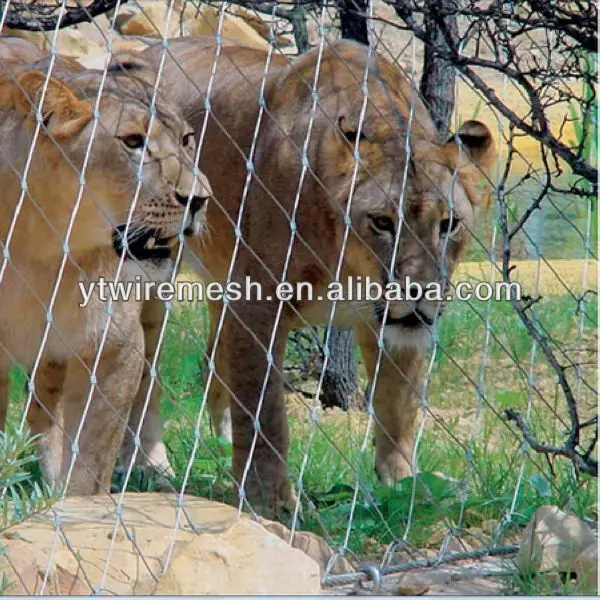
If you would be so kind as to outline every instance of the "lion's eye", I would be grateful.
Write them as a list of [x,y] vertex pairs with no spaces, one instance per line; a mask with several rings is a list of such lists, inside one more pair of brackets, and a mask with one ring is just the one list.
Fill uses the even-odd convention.
[[121,141],[129,148],[134,149],[138,149],[143,148],[145,141],[144,135],[139,134],[132,134],[121,137]]
[[183,148],[184,147],[189,147],[192,143],[194,139],[194,133],[190,132],[190,133],[185,134],[182,139]]
[[459,218],[455,216],[452,220],[447,218],[441,221],[439,226],[440,230],[440,236],[447,236],[456,233],[461,222]]
[[370,218],[372,224],[375,229],[382,232],[389,232],[394,234],[395,228],[394,221],[390,218],[386,216],[376,215],[371,215]]

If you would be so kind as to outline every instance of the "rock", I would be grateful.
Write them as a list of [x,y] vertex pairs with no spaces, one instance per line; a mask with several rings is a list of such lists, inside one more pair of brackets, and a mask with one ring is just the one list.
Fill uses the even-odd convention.
[[145,49],[150,45],[149,40],[144,41],[143,39],[131,38],[121,38],[114,41],[112,45],[113,50],[113,54],[124,53],[128,52],[131,53],[136,53],[141,52]]
[[277,536],[266,532],[260,524],[249,520],[241,520],[221,534],[201,534],[182,546],[154,590],[154,595],[314,595],[320,593],[320,575],[317,563],[300,551],[290,547]]
[[577,556],[574,561],[574,569],[577,574],[578,579],[577,584],[577,592],[586,595],[598,595],[598,547],[597,543],[592,543]]
[[192,4],[186,4],[185,7],[174,6],[171,12],[167,29],[167,18],[169,14],[169,3],[158,0],[142,3],[139,9],[134,6],[121,11],[117,17],[115,27],[122,35],[167,38],[175,37],[182,34],[182,26],[184,21],[195,16],[196,10]]
[[29,544],[19,539],[6,538],[5,534],[5,539],[0,541],[0,545],[3,550],[0,554],[0,571],[8,584],[8,587],[3,590],[3,594],[10,595],[21,594],[34,595],[39,594],[48,557],[42,552],[38,551]]
[[[56,52],[61,55],[75,58],[87,54],[90,49],[90,43],[82,33],[77,29],[73,27],[60,30],[56,38]],[[4,29],[4,34],[23,38],[34,43],[37,47],[46,52],[51,52],[54,38],[54,32],[37,32],[8,29]]]
[[468,539],[471,546],[475,548],[485,546],[491,545],[490,535],[486,534],[481,528],[472,527],[464,531],[463,536]]
[[[331,575],[350,573],[355,571],[353,565],[344,557],[336,554],[326,541],[321,537],[311,532],[299,531],[295,531],[292,543],[293,547],[303,552],[316,561],[320,568],[321,578],[326,572],[329,562],[333,560],[333,563],[327,573]],[[276,535],[287,543],[289,543],[291,533],[290,530],[280,523],[261,519],[260,522],[268,531]]]
[[242,7],[232,6],[231,13],[241,18],[263,38],[268,41],[274,36],[273,40],[276,46],[281,48],[294,46],[294,42],[284,34],[279,33],[277,27],[277,23],[258,16],[254,13]]
[[[5,532],[0,544],[5,550],[0,556],[0,580],[4,575],[10,584],[8,593],[16,595],[46,593],[86,595],[93,593],[120,595],[148,595],[156,592],[160,583],[162,590],[177,590],[183,594],[207,593],[224,594],[311,594],[320,592],[319,564],[298,550],[293,548],[246,515],[239,516],[235,508],[200,498],[183,496],[182,513],[176,495],[152,493],[145,494],[125,493],[119,521],[115,509],[116,496],[70,497],[45,513],[32,516],[25,522]],[[42,583],[47,568],[50,574],[43,590]],[[190,574],[184,577],[182,573],[187,570]]]
[[495,535],[497,529],[499,524],[497,520],[489,519],[491,520],[484,520],[481,524],[481,529],[486,533],[491,536]]
[[403,596],[419,596],[423,595],[429,591],[430,585],[424,580],[413,574],[407,574],[402,577],[399,583],[396,591],[396,595]]
[[[48,555],[28,543],[18,539],[7,538],[0,543],[3,551],[0,555],[0,571],[8,585],[2,592],[6,595],[38,595],[42,592],[46,595],[74,595],[89,594],[89,586],[82,585],[77,576],[72,574],[58,566],[49,563]],[[46,576],[46,584],[43,583]]]
[[552,570],[561,573],[576,573],[578,582],[589,582],[593,578],[595,587],[597,579],[597,563],[594,567],[590,566],[592,560],[597,560],[597,542],[595,534],[588,525],[575,516],[565,513],[556,507],[547,505],[539,508],[523,532],[519,554],[519,565],[521,570],[527,572],[534,572],[540,570]]
[[445,546],[445,553],[459,553],[471,551],[473,549],[472,546],[463,539],[459,537],[454,536],[450,536]]
[[[120,12],[115,22],[115,29],[124,36],[142,36],[154,38],[200,35],[215,36],[219,26],[219,9],[206,5],[199,9],[191,3],[176,3],[172,10],[168,26],[166,28],[169,5],[161,0],[151,0],[142,4],[140,8],[136,6],[126,6]],[[252,47],[267,49],[269,44],[260,34],[241,17],[230,14],[225,14],[223,19],[222,36],[225,42],[233,42]]]
[[[223,19],[222,34],[224,41],[231,41],[243,45],[267,50],[270,44],[254,29],[240,17],[226,13]],[[219,10],[214,7],[204,5],[197,15],[195,15],[183,23],[183,35],[202,35],[215,36],[218,29],[219,19]]]
[[105,47],[108,40],[111,36],[114,42],[115,38],[115,33],[110,31],[111,29],[111,22],[105,13],[94,17],[93,22],[87,23],[86,22],[80,23],[75,26],[78,31],[83,35],[85,39]]
[[3,36],[18,37],[26,40],[31,42],[36,45],[39,49],[43,49],[43,46],[45,42],[45,35],[40,32],[32,32],[24,30],[13,29],[11,28],[5,27],[0,30],[0,35]]
[[459,537],[452,535],[446,526],[440,524],[439,527],[433,530],[426,543],[428,548],[436,548],[442,550],[447,553],[465,552],[471,550],[472,546],[463,539]]

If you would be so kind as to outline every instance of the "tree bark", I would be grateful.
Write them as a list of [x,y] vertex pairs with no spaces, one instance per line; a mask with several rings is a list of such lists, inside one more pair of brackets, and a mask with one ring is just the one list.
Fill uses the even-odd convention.
[[356,365],[354,355],[355,341],[352,328],[332,327],[329,342],[329,358],[323,381],[321,396],[321,404],[325,407],[338,407],[348,411],[350,404],[350,398],[357,389],[356,374]]
[[307,26],[307,19],[306,10],[300,5],[298,5],[286,13],[289,15],[288,19],[292,25],[293,33],[298,52],[298,54],[302,54],[310,49],[309,36]]
[[[324,376],[321,397],[321,404],[326,407],[339,407],[348,410],[350,397],[357,390],[356,371],[356,365],[354,356],[355,340],[352,328],[344,328],[332,327],[329,342],[329,358]],[[369,45],[367,22],[367,15],[369,0],[338,0],[342,39],[351,39],[365,45]]]
[[[42,4],[20,5],[9,7],[4,24],[7,29],[13,29],[33,31],[51,31],[57,27],[61,29],[73,25],[85,22],[92,22],[93,18],[109,12],[114,9],[119,0],[93,0],[89,5],[67,8],[59,19],[59,2],[53,15],[49,7]],[[4,10],[6,2],[4,0],[0,0],[0,16]],[[121,0],[122,5],[129,0]]]
[[339,0],[339,12],[342,38],[356,41],[368,47],[369,43],[368,32],[366,15],[368,10],[369,0]]
[[[432,42],[425,45],[423,69],[420,86],[420,91],[432,117],[435,125],[443,139],[448,137],[455,100],[455,70],[453,66],[438,55],[438,48],[448,49],[446,41],[432,14],[436,8],[442,6],[445,10],[456,8],[456,0],[426,0],[429,9],[424,18],[424,27],[427,33],[428,40]],[[457,36],[457,23],[456,16],[447,16],[444,21],[454,40]]]

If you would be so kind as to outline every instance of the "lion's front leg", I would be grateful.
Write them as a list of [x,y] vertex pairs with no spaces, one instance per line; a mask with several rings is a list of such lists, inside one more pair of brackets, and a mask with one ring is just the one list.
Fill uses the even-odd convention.
[[67,365],[66,361],[43,360],[40,364],[35,376],[34,385],[35,392],[27,414],[27,422],[33,434],[40,436],[37,443],[38,454],[43,475],[48,482],[55,483],[60,479],[62,459],[62,441],[63,431],[62,408],[60,401],[63,390]]
[[156,380],[148,397],[151,380],[150,368],[154,364],[155,356],[165,313],[165,306],[162,301],[154,299],[144,302],[141,319],[144,336],[145,350],[145,359],[142,380],[131,411],[121,450],[121,463],[126,469],[132,460],[135,446],[134,441],[143,418],[142,426],[139,435],[141,447],[135,458],[135,465],[139,466],[146,470],[156,472],[159,476],[160,482],[168,483],[163,480],[164,476],[174,476],[162,437],[162,425],[160,407],[161,386]]
[[363,359],[369,375],[370,393],[372,393],[376,419],[375,435],[376,455],[376,471],[381,481],[387,485],[391,485],[403,478],[412,474],[414,431],[419,396],[422,384],[422,370],[424,351],[412,347],[389,349],[381,353],[378,375],[374,381],[374,377],[378,356],[378,351],[376,335],[364,325],[357,329],[357,336],[360,343]]
[[[74,448],[78,449],[66,492],[70,495],[89,495],[109,491],[113,471],[133,401],[138,391],[142,375],[144,350],[142,326],[138,321],[127,328],[127,335],[114,340],[109,337],[103,350],[96,373],[97,384],[92,391],[91,400],[86,410],[91,388],[91,370],[95,357],[92,352],[82,361],[76,358],[70,359],[67,368],[62,401],[65,432],[63,439],[63,457],[61,478],[64,484],[71,469]],[[74,442],[79,432],[79,438],[75,447]]]
[[[210,329],[209,336],[204,364],[205,384],[210,383],[207,390],[207,403],[209,410],[212,428],[215,435],[232,443],[232,430],[230,400],[230,394],[221,382],[227,380],[228,367],[227,360],[221,360],[225,356],[224,345],[218,343],[217,336],[218,325],[221,317],[222,303],[207,301],[210,320]],[[211,377],[211,360],[214,360],[214,372]],[[213,348],[216,342],[218,347]]]
[[288,426],[281,374],[288,329],[280,323],[270,357],[267,352],[276,320],[277,305],[264,302],[254,302],[234,305],[235,315],[228,309],[219,344],[220,360],[227,363],[225,382],[231,393],[231,407],[233,442],[233,476],[243,489],[253,509],[264,516],[280,516],[294,507],[295,499],[288,477],[287,463],[289,442]]

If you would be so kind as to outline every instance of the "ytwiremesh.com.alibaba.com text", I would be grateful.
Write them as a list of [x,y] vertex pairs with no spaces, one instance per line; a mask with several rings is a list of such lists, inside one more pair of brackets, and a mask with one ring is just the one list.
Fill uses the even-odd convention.
[[113,281],[102,278],[89,282],[79,282],[81,297],[80,307],[86,307],[94,295],[102,302],[114,302],[134,300],[139,302],[156,298],[162,301],[202,301],[206,300],[230,302],[243,301],[296,301],[300,302],[323,301],[337,302],[414,301],[426,300],[436,302],[453,300],[466,301],[474,299],[484,301],[521,300],[521,289],[518,282],[481,282],[461,281],[452,284],[451,291],[438,282],[431,282],[424,285],[407,277],[404,281],[391,281],[384,285],[367,277],[349,277],[344,281],[328,283],[325,290],[321,287],[316,291],[310,282],[281,282],[264,294],[261,284],[247,277],[243,283],[231,281],[224,284],[214,281],[206,284],[199,281],[156,282],[144,280],[139,275],[132,280],[124,281]]

